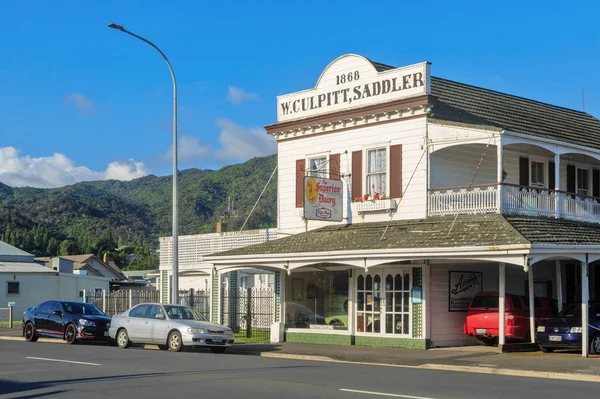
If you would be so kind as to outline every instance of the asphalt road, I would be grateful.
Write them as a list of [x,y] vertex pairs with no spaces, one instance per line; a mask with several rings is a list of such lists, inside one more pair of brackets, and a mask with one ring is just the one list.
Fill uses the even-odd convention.
[[138,348],[122,349],[101,345],[78,345],[72,346],[50,343],[29,343],[17,341],[0,341],[0,398],[115,398],[218,398],[271,399],[341,398],[356,399],[393,397],[418,399],[523,398],[597,398],[600,384],[542,379],[513,377],[336,363],[267,358],[256,356],[217,354],[202,350],[187,351],[176,353]]

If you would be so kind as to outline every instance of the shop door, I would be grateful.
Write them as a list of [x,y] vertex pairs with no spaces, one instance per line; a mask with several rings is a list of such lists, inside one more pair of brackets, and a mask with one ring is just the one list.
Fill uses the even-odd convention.
[[394,269],[381,269],[359,274],[357,278],[357,296],[357,323],[356,332],[363,333],[405,335],[410,335],[410,298],[411,276],[410,271],[396,268]]

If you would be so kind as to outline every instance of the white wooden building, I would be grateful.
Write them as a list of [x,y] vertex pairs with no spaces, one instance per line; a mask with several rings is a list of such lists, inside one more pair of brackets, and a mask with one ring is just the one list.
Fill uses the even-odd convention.
[[[233,267],[275,271],[275,287],[281,299],[274,330],[288,341],[423,348],[476,343],[462,332],[469,299],[478,291],[500,292],[500,314],[504,313],[504,293],[545,296],[562,304],[596,297],[597,279],[595,264],[600,255],[600,121],[589,114],[431,76],[429,62],[397,69],[351,54],[340,57],[327,66],[312,89],[277,97],[278,121],[265,128],[278,142],[278,236],[278,240],[203,257],[215,276]],[[340,179],[343,189],[341,222],[304,220],[305,177]],[[474,282],[470,289],[454,295],[451,285],[459,284],[461,276]]]

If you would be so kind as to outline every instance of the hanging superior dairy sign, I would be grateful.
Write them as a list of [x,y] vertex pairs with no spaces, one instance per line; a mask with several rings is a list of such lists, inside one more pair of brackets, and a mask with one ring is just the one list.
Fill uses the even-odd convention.
[[467,311],[472,300],[475,294],[481,292],[482,288],[482,272],[473,272],[451,271],[449,273],[449,311]]
[[307,220],[320,220],[338,222],[342,221],[343,217],[343,192],[341,180],[326,179],[307,176],[304,179],[304,218]]
[[307,90],[278,97],[278,121],[282,122],[346,109],[359,107],[401,99],[429,93],[429,63],[421,63],[410,66],[378,72],[370,61],[362,56],[354,55],[345,55],[332,62],[323,72],[314,89]]

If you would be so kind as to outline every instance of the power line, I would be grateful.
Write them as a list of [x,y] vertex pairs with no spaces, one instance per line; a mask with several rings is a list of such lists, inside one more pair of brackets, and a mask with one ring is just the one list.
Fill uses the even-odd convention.
[[255,209],[258,203],[262,197],[268,185],[272,179],[278,167],[278,165],[276,165],[270,177],[264,187],[262,191],[254,205],[249,214],[245,220],[241,228],[240,227],[240,232],[242,231],[245,226],[251,215]]

